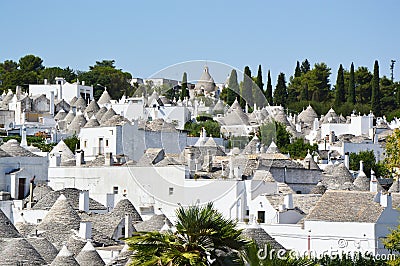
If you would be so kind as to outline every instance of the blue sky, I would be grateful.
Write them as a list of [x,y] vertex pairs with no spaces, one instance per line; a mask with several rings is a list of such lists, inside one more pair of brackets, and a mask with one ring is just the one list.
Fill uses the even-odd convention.
[[[104,59],[114,59],[118,68],[131,72],[134,77],[147,77],[170,65],[190,60],[202,60],[219,61],[242,70],[247,64],[255,74],[258,64],[262,64],[265,79],[267,69],[271,70],[274,85],[279,72],[284,72],[288,79],[293,73],[296,61],[301,61],[307,58],[312,64],[325,61],[335,74],[341,62],[347,70],[353,61],[356,67],[362,65],[372,69],[375,58],[380,61],[381,75],[389,75],[390,59],[396,59],[400,65],[399,51],[398,16],[400,1],[341,0],[331,1],[156,1],[106,1],[100,0],[82,1],[57,1],[51,0],[17,1],[0,1],[0,21],[2,26],[0,41],[0,61],[7,59],[17,60],[27,54],[35,54],[43,59],[46,66],[69,66],[75,69],[86,70],[97,61]],[[400,67],[395,66],[395,79],[400,80]]]

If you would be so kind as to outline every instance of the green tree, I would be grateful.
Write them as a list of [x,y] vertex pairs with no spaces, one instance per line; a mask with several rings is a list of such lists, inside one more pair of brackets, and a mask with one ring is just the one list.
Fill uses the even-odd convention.
[[264,86],[262,75],[262,72],[261,65],[259,65],[257,75],[253,84],[253,98],[258,107],[261,107],[265,105]]
[[352,62],[350,69],[349,80],[349,84],[347,98],[347,102],[353,104],[357,103],[356,102],[356,93],[355,76],[354,69],[354,65]]
[[209,136],[219,137],[220,135],[220,127],[219,123],[213,120],[212,118],[206,119],[202,121],[200,117],[198,117],[196,122],[187,122],[184,127],[187,132],[188,130],[188,135],[194,137],[199,137],[200,135],[201,129],[204,127],[207,132]]
[[40,79],[42,80],[47,79],[49,83],[54,82],[55,78],[58,77],[64,77],[67,82],[71,82],[76,79],[77,75],[76,74],[73,70],[68,67],[63,69],[59,67],[45,67],[40,73]]
[[265,97],[269,105],[273,105],[273,98],[272,87],[272,83],[271,78],[270,71],[269,69],[268,74],[267,84],[265,92]]
[[373,75],[371,73],[368,69],[367,67],[357,67],[359,68],[355,71],[356,89],[356,102],[358,102],[364,104],[370,103],[371,97],[371,83]]
[[213,261],[212,265],[230,265],[236,261],[243,261],[243,252],[248,241],[241,238],[241,230],[236,229],[236,222],[225,218],[222,214],[215,209],[211,202],[204,206],[190,206],[186,208],[180,207],[176,212],[176,232],[169,231],[164,233],[154,232],[135,232],[131,238],[126,239],[126,242],[134,252],[132,258],[132,265],[210,265],[209,258]]
[[227,97],[226,102],[228,105],[232,105],[240,91],[238,82],[237,73],[235,69],[232,69],[231,73],[229,77],[228,84]]
[[124,72],[120,69],[116,69],[114,65],[114,60],[104,60],[100,62],[98,60],[95,65],[89,67],[90,70],[86,72],[78,72],[78,80],[84,80],[88,85],[93,85],[94,89],[95,99],[97,100],[101,95],[104,90],[103,86],[107,87],[108,92],[113,99],[118,99],[124,94],[128,94],[128,92],[132,90],[132,86],[130,85],[129,80],[133,77],[129,72]]
[[302,73],[302,70],[301,70],[299,61],[297,61],[295,70],[294,75],[294,77],[300,77]]
[[181,94],[180,99],[182,100],[186,99],[184,98],[189,96],[189,94],[187,82],[187,74],[185,71],[183,74],[181,88]]
[[380,92],[379,79],[379,65],[377,60],[375,60],[374,67],[374,72],[372,82],[371,106],[371,108],[375,116],[380,116],[381,114]]
[[373,151],[368,150],[366,151],[361,151],[358,153],[350,153],[349,160],[349,165],[351,170],[358,171],[359,169],[360,161],[363,161],[363,166],[365,174],[369,177],[370,177],[371,172],[371,168],[375,172],[377,177],[381,177],[377,175],[382,173],[382,172],[379,168],[378,170],[379,165],[376,163],[376,159]]
[[339,106],[343,103],[345,102],[345,91],[344,78],[343,67],[341,63],[338,70],[336,85],[335,88],[335,106]]
[[300,94],[300,100],[303,101],[308,101],[309,97],[308,89],[308,85],[306,82],[303,86],[303,87]]
[[400,175],[400,148],[399,150],[400,144],[400,130],[398,129],[394,129],[393,133],[389,136],[386,139],[386,158],[385,156],[384,162],[387,167],[391,173],[392,177],[398,179]]
[[63,140],[66,145],[68,146],[71,151],[75,153],[76,149],[79,149],[80,147],[80,141],[77,135],[74,134],[74,135],[67,138]]
[[274,105],[280,105],[284,107],[286,107],[288,95],[287,89],[286,85],[285,74],[281,72],[278,77],[277,84],[274,93]]
[[309,62],[306,58],[302,63],[300,69],[301,67],[301,70],[302,74],[306,74],[309,70],[310,72],[311,67]]
[[42,65],[43,61],[40,57],[33,55],[27,55],[19,59],[19,67],[21,71],[26,72],[31,72],[29,71],[37,72],[43,69],[45,67]]
[[241,99],[241,105],[243,109],[246,105],[252,107],[254,102],[253,97],[253,82],[250,69],[247,65],[244,70],[243,80],[241,88],[241,95],[240,93]]

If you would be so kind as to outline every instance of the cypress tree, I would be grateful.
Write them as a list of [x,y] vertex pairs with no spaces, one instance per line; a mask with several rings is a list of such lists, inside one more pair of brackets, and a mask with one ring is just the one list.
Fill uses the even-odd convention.
[[302,74],[306,74],[311,69],[309,61],[306,59],[302,62],[301,66],[301,70]]
[[300,64],[298,60],[296,66],[295,70],[294,77],[300,77],[302,73],[300,66]]
[[258,106],[256,107],[261,107],[267,104],[265,103],[264,90],[264,86],[262,74],[262,70],[261,65],[259,65],[258,70],[257,76],[254,83],[253,84],[253,95],[254,103]]
[[253,89],[252,91],[253,85],[253,81],[251,77],[251,71],[249,67],[247,65],[244,70],[243,80],[241,94],[241,105],[243,109],[247,103],[250,107],[252,107],[254,102],[253,99]]
[[274,93],[274,105],[280,105],[284,107],[286,107],[288,95],[287,89],[286,85],[285,74],[281,72],[278,77],[277,84]]
[[181,86],[181,92],[180,99],[183,100],[184,100],[185,97],[189,96],[189,94],[187,82],[187,74],[185,71],[183,74]]
[[374,66],[374,70],[372,82],[372,89],[371,104],[371,108],[375,116],[379,116],[381,115],[380,96],[379,77],[379,67],[378,62],[376,59]]
[[354,65],[352,62],[350,70],[349,83],[348,93],[347,98],[347,102],[350,103],[355,104],[356,102],[356,98],[355,83],[354,66]]
[[305,83],[302,88],[300,95],[300,100],[303,101],[308,101],[309,97],[308,88],[308,83]]
[[262,78],[262,72],[261,65],[259,65],[258,70],[256,81],[257,82],[255,82],[258,87],[261,91],[263,91],[264,83],[263,85]]
[[268,72],[267,84],[265,92],[265,97],[269,105],[273,105],[272,87],[272,83],[271,79],[270,70]]
[[235,69],[232,69],[231,73],[229,77],[227,95],[227,101],[226,101],[228,105],[232,105],[232,104],[235,100],[239,92],[239,86],[237,78],[237,73]]
[[335,89],[335,103],[336,107],[345,102],[345,95],[344,78],[343,67],[341,63],[338,70],[338,72],[337,79]]

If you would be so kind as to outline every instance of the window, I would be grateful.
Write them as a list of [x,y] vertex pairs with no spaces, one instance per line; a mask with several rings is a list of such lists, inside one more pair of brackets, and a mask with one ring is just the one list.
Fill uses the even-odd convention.
[[118,194],[118,188],[119,187],[115,186],[113,188],[113,194]]
[[302,192],[300,191],[296,191],[296,194],[302,194]]
[[42,222],[42,219],[37,219],[37,224],[38,224]]
[[87,146],[87,140],[85,140],[84,143],[84,148],[88,147]]
[[173,195],[174,192],[174,188],[173,187],[169,187],[169,195]]
[[105,146],[108,147],[109,145],[109,140],[107,138],[105,141]]
[[246,210],[246,216],[249,216],[249,210]]

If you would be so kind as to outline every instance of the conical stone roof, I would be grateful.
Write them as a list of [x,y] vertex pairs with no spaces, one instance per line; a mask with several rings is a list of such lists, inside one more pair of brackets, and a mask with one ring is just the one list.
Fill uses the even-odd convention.
[[111,103],[111,98],[107,90],[105,89],[102,94],[98,101],[98,105],[104,105],[110,103]]
[[48,264],[46,262],[39,253],[26,239],[22,238],[0,238],[0,265],[26,265],[28,266],[44,265]]
[[38,223],[37,230],[40,231],[44,231],[43,235],[52,243],[57,247],[58,247],[68,239],[72,233],[72,230],[79,230],[80,223],[81,219],[77,213],[69,203],[64,195],[61,195],[50,209],[39,225]]
[[225,111],[225,107],[224,103],[220,100],[218,100],[218,101],[214,107],[213,109],[213,113],[216,114],[223,114]]
[[216,147],[218,146],[213,137],[211,135],[206,142],[205,141],[204,146],[212,147]]
[[46,262],[48,264],[49,264],[54,260],[57,255],[58,251],[46,238],[32,237],[26,239],[37,251],[42,257]]
[[0,238],[16,238],[21,237],[21,236],[13,224],[4,213],[0,208]]
[[211,92],[215,90],[215,85],[214,80],[209,73],[209,70],[207,66],[205,66],[204,70],[200,78],[197,82],[195,86],[195,89],[198,90],[202,89],[207,92]]
[[130,214],[133,222],[140,221],[142,221],[142,219],[140,215],[132,203],[127,199],[122,199],[122,200],[118,202],[114,209],[112,210],[111,214],[117,217],[124,218],[125,216],[125,214]]
[[60,140],[58,144],[53,148],[49,154],[51,155],[60,154],[61,156],[61,161],[66,161],[68,160],[75,159],[75,155],[73,153],[65,143],[63,140]]
[[86,100],[81,97],[80,96],[74,104],[74,106],[75,106],[77,110],[81,110],[83,112],[86,108],[87,105]]
[[318,116],[314,109],[310,106],[312,105],[307,105],[309,106],[298,115],[298,120],[307,124],[312,125],[314,122],[315,118],[318,118]]
[[116,112],[112,109],[114,108],[110,108],[102,117],[100,121],[99,120],[101,126],[103,124],[108,120],[111,119],[115,114],[116,116]]
[[266,153],[271,154],[275,154],[280,153],[280,151],[274,141],[272,141],[267,150]]
[[84,127],[87,122],[87,121],[84,116],[83,113],[79,112],[77,112],[77,114],[74,119],[73,119],[71,123],[67,128],[67,130],[71,133],[79,134],[81,128]]
[[72,234],[69,238],[65,245],[70,252],[73,253],[74,257],[76,257],[80,252],[85,245],[86,243],[86,241],[78,236],[74,234]]
[[141,222],[138,223],[134,225],[135,228],[137,232],[142,231],[151,232],[154,231],[160,231],[165,224],[166,223],[170,226],[172,226],[172,224],[168,218],[163,214],[159,215],[154,215],[148,220]]
[[318,165],[314,160],[311,154],[310,155],[309,151],[307,155],[303,161],[304,168],[309,169],[318,170],[320,169]]
[[80,266],[100,266],[105,265],[104,261],[102,259],[91,243],[92,242],[88,241],[81,251],[76,257],[76,259]]
[[63,121],[67,122],[65,123],[67,124],[72,122],[75,117],[75,113],[71,110],[73,109],[71,109],[66,116]]
[[85,114],[86,113],[88,117],[92,117],[92,115],[96,114],[100,109],[100,108],[96,101],[94,100],[92,100],[89,104],[85,110]]
[[54,119],[57,121],[64,120],[67,115],[67,113],[62,109],[55,115]]
[[102,106],[104,107],[101,107],[97,113],[95,115],[96,119],[100,122],[100,121],[104,114],[108,111],[106,107]]
[[252,139],[245,147],[242,153],[245,154],[255,154],[259,152],[259,148],[261,147],[261,143],[258,137],[255,135]]
[[273,238],[263,229],[257,224],[253,224],[249,226],[242,231],[242,235],[246,238],[251,239],[249,240],[254,240],[258,247],[263,248],[264,248],[264,246],[269,244],[273,249],[277,250],[284,249],[284,247],[280,244]]
[[71,105],[69,106],[75,106],[75,103],[78,99],[75,95],[71,100],[69,104]]
[[17,140],[13,139],[11,139],[7,141],[7,142],[0,146],[0,148],[8,154],[14,157],[39,157],[39,156],[20,146],[20,145]]
[[89,128],[96,127],[100,126],[100,124],[94,115],[93,115],[89,121],[85,124],[84,128]]
[[80,266],[79,264],[74,257],[72,253],[68,250],[66,246],[63,246],[58,254],[54,260],[50,265],[53,266]]
[[225,125],[229,126],[236,125],[249,125],[248,117],[243,111],[240,105],[237,100],[236,98],[234,102],[232,105],[228,110],[223,120]]

